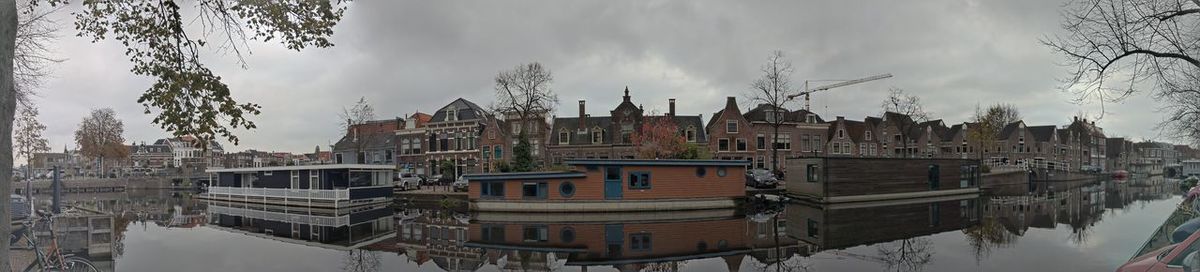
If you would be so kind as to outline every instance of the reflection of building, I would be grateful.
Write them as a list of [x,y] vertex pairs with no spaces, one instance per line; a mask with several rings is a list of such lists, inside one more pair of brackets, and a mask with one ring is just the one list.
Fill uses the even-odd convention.
[[790,169],[786,185],[788,194],[821,203],[832,203],[940,196],[949,195],[978,193],[978,182],[980,175],[978,161],[959,159],[902,159],[880,158],[845,158],[827,157],[825,158],[800,158],[788,160],[787,167]]
[[331,164],[321,165],[212,169],[206,171],[217,177],[202,197],[217,200],[262,203],[277,205],[313,206],[330,207],[346,207],[376,203],[390,202],[393,190],[392,179],[394,165],[375,165]]
[[817,246],[822,249],[837,249],[891,241],[963,229],[978,223],[979,215],[978,194],[932,198],[835,204],[822,205],[792,204],[787,206],[787,232],[789,236]]
[[464,215],[442,210],[407,210],[400,214],[400,223],[398,235],[398,239],[402,251],[406,253],[410,260],[419,265],[423,265],[428,262],[433,262],[441,269],[449,271],[474,271],[479,268],[483,261],[482,249],[463,246],[467,239],[468,218]]
[[283,206],[261,205],[212,201],[208,203],[209,227],[247,234],[253,236],[298,244],[343,250],[354,249],[390,238],[395,236],[395,221],[392,217],[393,211],[389,206],[379,205],[352,210],[344,209],[299,208]]
[[680,261],[695,259],[742,255],[751,252],[747,247],[746,219],[734,216],[734,210],[706,210],[685,212],[651,213],[558,214],[480,213],[470,225],[468,246],[484,249],[489,264],[494,264],[502,269],[555,270],[564,266],[613,266],[623,271],[636,271],[645,268],[668,268]]

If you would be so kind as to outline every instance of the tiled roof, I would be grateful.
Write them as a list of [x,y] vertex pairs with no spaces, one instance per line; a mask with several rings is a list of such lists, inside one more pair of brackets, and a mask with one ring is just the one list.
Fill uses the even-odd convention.
[[484,114],[484,109],[474,103],[462,98],[459,98],[441,108],[431,117],[430,122],[446,122],[447,115],[446,110],[452,107],[456,110],[456,114],[457,120],[473,120],[482,118]]
[[[806,120],[806,116],[811,115],[815,116],[817,124],[826,122],[818,114],[805,110],[800,110],[790,111],[784,108],[779,109],[785,111],[784,118],[784,122],[790,122],[801,123]],[[766,122],[767,111],[776,108],[769,104],[759,104],[759,105],[743,114],[743,116],[747,121],[754,122]]]
[[[845,132],[852,142],[858,143],[862,142],[865,136],[864,133],[866,129],[866,125],[864,122],[848,120],[842,120],[846,130]],[[830,123],[827,135],[827,140],[830,141],[834,140],[836,136],[837,127],[836,123],[839,121],[834,121]]]
[[1023,123],[1022,121],[1017,121],[1008,124],[1004,126],[996,137],[1000,140],[1007,140],[1013,132],[1020,128]]
[[[588,133],[578,135],[577,131],[580,127],[580,121],[578,117],[560,117],[554,119],[552,135],[554,135],[550,142],[553,145],[558,145],[559,141],[557,134],[565,129],[571,135],[567,145],[587,145],[592,144],[591,139],[591,129],[598,127],[601,129],[611,129],[611,117],[607,116],[594,117],[590,116],[585,119],[584,127]],[[611,144],[611,137],[603,137],[602,144]],[[607,135],[613,132],[607,132]]]
[[1027,129],[1032,135],[1035,141],[1040,142],[1048,142],[1053,140],[1057,126],[1049,125],[1047,126],[1037,126],[1027,127]]
[[[395,137],[393,133],[387,132],[381,132],[379,133],[362,133],[358,135],[358,141],[365,141],[362,145],[363,149],[395,148],[394,139]],[[354,135],[346,135],[335,144],[333,148],[335,151],[356,149],[356,144],[354,140]]]

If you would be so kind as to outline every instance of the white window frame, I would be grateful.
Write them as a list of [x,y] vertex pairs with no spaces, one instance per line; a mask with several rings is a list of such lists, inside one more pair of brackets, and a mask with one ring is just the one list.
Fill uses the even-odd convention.
[[[732,133],[730,134],[739,133],[740,129],[739,125],[737,120],[726,120],[725,127],[726,125],[726,133]],[[729,125],[733,125],[732,127]]]
[[[720,138],[722,139],[718,139],[718,143],[717,148],[719,152],[726,152],[730,151],[731,146],[730,143],[730,139],[726,138]],[[725,147],[723,150],[720,143],[724,142],[725,143]]]

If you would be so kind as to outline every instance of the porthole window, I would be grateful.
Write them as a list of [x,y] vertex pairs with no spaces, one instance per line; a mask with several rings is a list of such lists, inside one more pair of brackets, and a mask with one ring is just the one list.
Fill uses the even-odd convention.
[[717,249],[720,250],[724,250],[728,248],[728,242],[725,240],[719,240],[717,243]]
[[727,175],[727,171],[726,167],[718,167],[717,170],[717,175],[720,177],[724,177]]
[[705,176],[707,171],[705,167],[697,167],[696,170],[696,176],[699,177],[703,177]]
[[569,198],[573,196],[576,190],[574,184],[568,181],[569,182],[565,182],[561,183],[559,188],[561,196],[565,198]]
[[575,230],[571,227],[564,227],[560,232],[560,240],[564,243],[572,243],[574,240],[576,235]]

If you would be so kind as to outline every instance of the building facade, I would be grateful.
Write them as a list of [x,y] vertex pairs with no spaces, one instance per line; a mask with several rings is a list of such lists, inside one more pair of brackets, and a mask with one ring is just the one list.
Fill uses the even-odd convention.
[[[425,162],[426,172],[432,175],[442,175],[457,176],[465,174],[482,172],[480,138],[486,119],[486,112],[476,104],[462,98],[458,98],[434,113],[425,127],[425,132],[429,148],[425,152]],[[443,166],[451,166],[447,169]]]
[[333,157],[333,164],[394,164],[395,156],[395,131],[404,126],[402,118],[375,120],[350,126],[344,136],[332,147]]
[[702,116],[675,115],[674,99],[669,100],[669,110],[665,115],[659,116],[645,115],[642,108],[632,103],[628,88],[626,88],[621,103],[609,112],[610,116],[591,116],[587,114],[585,101],[579,100],[579,117],[555,117],[551,131],[552,135],[546,145],[546,151],[550,165],[562,165],[566,159],[632,159],[636,157],[632,136],[642,130],[643,122],[656,118],[668,118],[677,128],[679,134],[688,143],[703,146],[707,143]]
[[427,167],[427,161],[425,158],[425,153],[428,149],[430,144],[428,135],[426,133],[426,125],[432,119],[431,115],[419,112],[413,114],[405,117],[404,127],[395,131],[396,152],[397,156],[396,160],[398,172],[407,173],[411,173],[420,175],[424,175],[430,173]]

